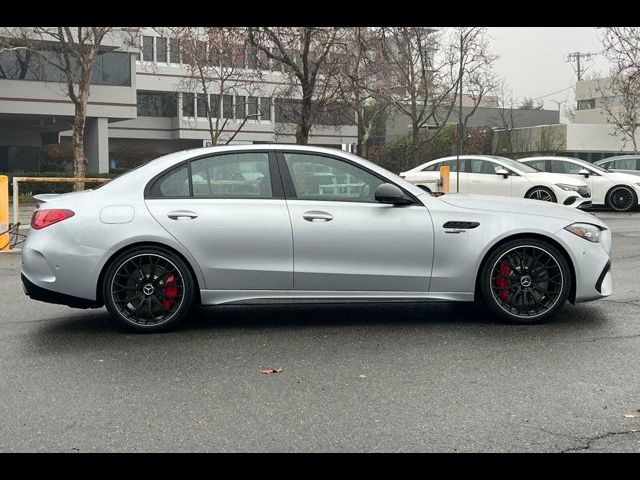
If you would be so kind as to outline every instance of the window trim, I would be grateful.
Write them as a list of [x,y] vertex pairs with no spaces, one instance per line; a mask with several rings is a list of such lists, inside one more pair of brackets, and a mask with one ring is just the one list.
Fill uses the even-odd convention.
[[339,156],[328,154],[324,152],[311,152],[296,150],[275,150],[278,165],[284,189],[284,195],[287,200],[296,200],[310,202],[332,202],[351,203],[374,204],[381,204],[381,202],[365,200],[355,200],[346,198],[342,199],[319,199],[299,198],[296,193],[294,183],[284,155],[288,153],[295,154],[318,156],[328,158],[346,163],[356,168],[360,168],[371,175],[383,180],[383,183],[388,183],[396,186],[402,190],[405,195],[413,201],[413,203],[402,205],[394,205],[394,207],[402,207],[415,205],[424,206],[417,198],[417,197],[395,182],[349,159]]
[[[207,154],[203,154],[181,161],[157,174],[148,181],[144,191],[144,200],[205,200],[209,199],[224,200],[246,199],[259,200],[281,200],[285,199],[284,189],[279,171],[275,154],[273,150],[265,149],[244,151],[243,150],[216,152]],[[231,196],[223,195],[202,195],[194,196],[193,191],[191,162],[199,160],[223,155],[236,154],[242,153],[267,153],[272,194],[272,197],[258,197],[247,195],[235,195]],[[157,182],[161,181],[165,176],[187,164],[189,187],[189,196],[153,196],[151,192]]]

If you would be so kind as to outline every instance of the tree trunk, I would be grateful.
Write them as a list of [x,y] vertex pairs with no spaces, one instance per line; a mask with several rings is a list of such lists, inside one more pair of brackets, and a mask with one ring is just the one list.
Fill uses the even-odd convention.
[[[78,94],[77,102],[75,104],[75,112],[72,133],[73,165],[74,169],[74,177],[81,178],[86,176],[86,170],[87,162],[84,147],[84,139],[86,119],[86,109],[88,97],[88,91],[82,89]],[[84,190],[85,186],[85,182],[76,182],[74,185],[74,190]]]
[[409,168],[413,168],[418,165],[417,161],[419,149],[420,141],[420,129],[418,125],[414,124],[412,127],[412,143],[410,163]]

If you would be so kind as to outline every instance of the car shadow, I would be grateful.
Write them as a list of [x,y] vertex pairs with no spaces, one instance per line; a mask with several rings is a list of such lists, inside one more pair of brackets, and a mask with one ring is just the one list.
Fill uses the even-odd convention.
[[231,305],[202,308],[195,311],[174,331],[157,334],[138,334],[124,331],[115,324],[104,309],[84,312],[69,317],[47,321],[37,325],[29,338],[43,351],[90,350],[133,340],[136,345],[172,345],[177,341],[186,344],[247,334],[277,335],[299,330],[314,334],[333,334],[372,333],[383,336],[401,333],[413,335],[454,335],[467,340],[471,337],[498,339],[508,341],[532,339],[541,341],[550,336],[572,338],[583,335],[591,336],[607,329],[608,318],[605,311],[594,305],[565,306],[551,321],[537,325],[512,325],[501,323],[483,306],[477,304],[425,303],[266,305]]

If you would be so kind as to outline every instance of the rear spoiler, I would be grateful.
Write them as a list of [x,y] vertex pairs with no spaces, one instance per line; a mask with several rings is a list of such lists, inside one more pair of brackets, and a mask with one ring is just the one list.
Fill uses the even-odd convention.
[[36,194],[38,195],[33,195],[33,198],[38,201],[42,203],[45,203],[50,200],[63,194]]

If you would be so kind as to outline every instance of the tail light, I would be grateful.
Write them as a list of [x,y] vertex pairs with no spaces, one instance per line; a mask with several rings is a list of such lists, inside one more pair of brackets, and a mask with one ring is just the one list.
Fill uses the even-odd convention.
[[75,214],[72,210],[64,209],[43,209],[34,211],[31,222],[31,228],[38,230],[59,222],[75,215]]

